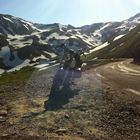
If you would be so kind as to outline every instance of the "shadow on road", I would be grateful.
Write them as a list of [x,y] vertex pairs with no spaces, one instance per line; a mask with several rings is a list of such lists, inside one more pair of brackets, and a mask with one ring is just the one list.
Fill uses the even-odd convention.
[[58,110],[59,109],[63,108],[63,104],[64,105],[68,103],[70,98],[72,98],[77,95],[79,94],[79,90],[77,89],[73,89],[69,86],[65,87],[64,86],[61,90],[57,91],[57,93],[55,95],[51,96],[49,96],[49,99],[44,102],[44,107],[46,111]]
[[66,69],[59,69],[56,73],[53,79],[53,81],[50,93],[49,98],[48,100],[44,102],[44,107],[46,111],[51,110],[57,110],[63,108],[63,105],[66,105],[69,101],[69,99],[74,97],[75,95],[79,94],[79,90],[77,89],[73,89],[71,85],[72,83],[71,79],[73,78],[73,81],[77,73],[72,75],[72,70]]
[[30,112],[26,113],[21,117],[24,118],[29,118],[36,117],[40,115],[44,115],[43,114],[47,112],[45,111],[53,111],[58,110],[64,107],[62,106],[65,105],[69,102],[69,99],[74,97],[75,96],[79,94],[79,90],[77,89],[73,89],[69,86],[66,87],[63,87],[61,90],[57,91],[58,92],[54,95],[52,97],[51,93],[49,97],[44,103],[44,110],[42,110],[35,112]]

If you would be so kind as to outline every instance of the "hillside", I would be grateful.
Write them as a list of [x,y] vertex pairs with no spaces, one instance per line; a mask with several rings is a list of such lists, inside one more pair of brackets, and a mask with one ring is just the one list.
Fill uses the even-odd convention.
[[[140,140],[140,67],[139,63],[135,64],[132,58],[138,63],[140,60],[140,14],[137,15],[121,22],[96,23],[91,25],[86,25],[82,27],[75,27],[71,25],[62,25],[57,23],[51,24],[44,24],[32,23],[22,19],[8,15],[1,15],[0,16],[0,139],[5,140],[90,140]],[[87,55],[85,63],[88,63],[81,70],[80,75],[78,71],[61,69],[58,63],[58,58],[62,52],[62,48],[59,46],[63,43],[66,44],[68,48],[72,48],[75,50],[82,48]]]
[[57,56],[61,54],[62,49],[59,46],[63,43],[67,43],[70,49],[71,48],[77,49],[81,48],[86,51],[87,51],[92,48],[97,44],[92,42],[94,40],[86,35],[81,34],[80,32],[72,30],[75,28],[70,25],[66,26],[58,24],[52,24],[46,25],[38,24],[34,24],[30,22],[25,21],[25,20],[8,15],[0,15],[0,26],[1,30],[0,31],[1,35],[0,36],[0,59],[1,57],[0,64],[1,62],[0,68],[4,68],[6,69],[13,68],[17,67],[17,69],[21,68],[25,66],[32,65],[44,60],[48,61],[48,63],[52,60],[54,60]]
[[[12,68],[18,70],[23,67],[35,65],[39,63],[44,63],[44,60],[50,63],[50,61],[54,60],[60,55],[62,50],[59,46],[63,43],[67,44],[67,48],[72,48],[75,50],[82,48],[86,52],[88,52],[98,46],[104,43],[109,40],[110,41],[119,36],[125,35],[140,23],[140,13],[134,16],[129,19],[119,22],[96,23],[91,25],[87,25],[80,27],[75,27],[71,25],[64,25],[56,23],[52,24],[43,24],[33,23],[20,18],[9,15],[0,14],[0,68],[8,70]],[[115,48],[110,57],[114,55]],[[129,57],[133,55],[130,53]],[[122,51],[120,57],[122,56]],[[136,39],[137,41],[137,36]]]
[[135,61],[140,61],[140,54],[139,56],[140,52],[140,25],[139,25],[133,29],[134,30],[129,31],[129,33],[123,36],[119,37],[117,37],[107,42],[105,46],[102,47],[100,46],[95,49],[93,49],[91,55],[90,53],[89,58],[95,57],[102,58],[134,58]]

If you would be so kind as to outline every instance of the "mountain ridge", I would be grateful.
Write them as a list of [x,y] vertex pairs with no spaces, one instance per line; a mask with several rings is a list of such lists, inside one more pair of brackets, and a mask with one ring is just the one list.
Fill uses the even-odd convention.
[[49,62],[50,60],[54,60],[56,56],[61,55],[61,48],[58,47],[64,42],[67,44],[68,48],[72,48],[76,50],[80,48],[87,52],[106,42],[110,40],[110,42],[114,38],[122,36],[128,33],[137,26],[140,22],[140,14],[137,14],[134,16],[121,22],[116,22],[96,23],[79,27],[75,27],[71,25],[63,25],[58,23],[50,24],[43,24],[33,23],[20,18],[17,18],[13,16],[0,14],[0,60],[2,64],[2,68],[5,64],[5,68],[13,68],[23,64],[24,63],[28,65],[33,62],[35,63],[45,59]]

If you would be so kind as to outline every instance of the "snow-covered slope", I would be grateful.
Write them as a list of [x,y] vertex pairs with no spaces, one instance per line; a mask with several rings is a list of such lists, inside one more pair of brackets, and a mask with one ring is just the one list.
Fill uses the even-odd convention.
[[[98,50],[107,46],[112,41],[118,40],[127,33],[140,23],[140,14],[135,15],[135,16],[121,22],[96,23],[91,25],[86,25],[82,27],[75,27],[71,25],[64,25],[56,23],[52,24],[39,24],[30,22],[20,18],[15,17],[10,15],[6,15],[0,14],[0,68],[12,68],[20,66],[24,66],[30,64],[34,64],[45,59],[47,61],[51,61],[55,59],[61,53],[62,49],[59,46],[63,43],[67,44],[67,48],[72,48],[76,50],[81,48],[85,51],[89,52],[93,51]],[[101,47],[96,47],[100,45],[103,44]]]
[[96,23],[91,25],[87,25],[79,28],[79,31],[88,35],[89,36],[91,36],[99,41],[104,42],[108,41],[108,40],[116,37],[120,35],[128,33],[130,30],[137,26],[140,22],[140,14],[138,14],[126,20],[124,20],[120,22],[114,22],[100,23]]
[[54,60],[60,53],[61,55],[62,48],[59,46],[63,43],[67,44],[67,48],[72,48],[76,50],[80,48],[81,48],[85,51],[89,51],[90,49],[95,47],[98,44],[92,38],[76,30],[74,26],[68,25],[62,25],[57,23],[53,24],[46,25],[40,24],[34,24],[25,20],[8,15],[0,15],[0,64],[5,65],[5,68],[11,68],[18,67],[16,68],[30,64],[35,64],[40,61],[44,60],[49,61]]
[[140,24],[135,27],[135,28],[131,30],[125,35],[123,35],[116,37],[111,41],[107,42],[102,45],[97,47],[91,51],[90,52],[89,56],[91,57],[89,58],[97,58],[95,57],[102,58],[133,58],[135,62],[140,62]]
[[38,30],[34,25],[33,23],[27,21],[20,18],[15,17],[10,15],[6,15],[0,14],[0,33],[7,35],[17,35],[15,34],[21,35],[30,34],[36,31],[38,31]]

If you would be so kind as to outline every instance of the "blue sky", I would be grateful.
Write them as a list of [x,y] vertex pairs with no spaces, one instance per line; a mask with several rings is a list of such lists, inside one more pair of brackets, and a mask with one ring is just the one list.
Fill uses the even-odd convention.
[[71,24],[75,26],[79,26],[98,22],[116,21],[120,21],[124,19],[126,19],[138,13],[140,13],[140,0],[0,0],[0,13],[6,14],[10,14],[33,22],[40,23],[45,23],[47,24],[52,23]]

